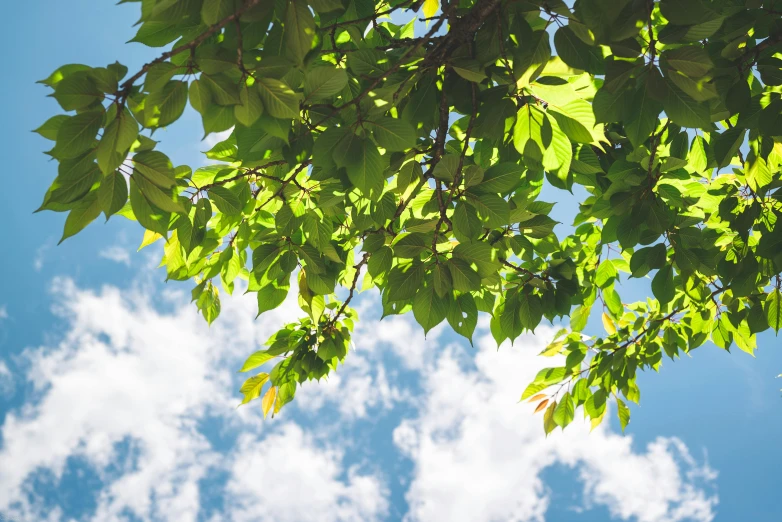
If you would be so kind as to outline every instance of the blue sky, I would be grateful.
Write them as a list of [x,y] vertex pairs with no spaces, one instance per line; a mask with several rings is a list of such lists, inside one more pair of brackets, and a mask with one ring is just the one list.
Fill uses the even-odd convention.
[[[58,247],[64,216],[52,213],[32,214],[56,170],[41,152],[49,143],[30,132],[58,110],[45,88],[34,83],[63,63],[108,64],[118,59],[133,70],[156,55],[138,44],[123,44],[132,37],[138,4],[113,5],[96,0],[61,2],[43,0],[5,5],[7,25],[0,38],[9,73],[1,85],[6,188],[3,269],[0,273],[0,520],[181,521],[333,521],[394,520],[640,521],[779,520],[776,482],[782,457],[781,353],[773,333],[761,336],[756,359],[738,351],[731,356],[710,344],[698,349],[688,359],[665,363],[659,374],[641,376],[642,400],[624,437],[615,421],[590,435],[580,424],[544,439],[540,419],[515,401],[528,380],[547,362],[534,357],[554,330],[543,328],[496,352],[484,327],[474,349],[442,329],[425,337],[409,316],[378,322],[377,298],[368,294],[358,301],[363,323],[347,365],[329,383],[304,387],[293,405],[272,421],[261,421],[257,406],[238,409],[236,367],[279,323],[298,314],[292,302],[256,322],[252,299],[228,299],[218,323],[209,329],[187,303],[188,286],[163,283],[154,248],[135,253],[142,234],[136,225],[115,217],[107,224],[96,223]],[[200,122],[191,112],[161,135],[163,149],[179,163],[201,164]],[[564,193],[550,190],[548,200],[561,202],[554,216],[566,223],[571,216]],[[644,284],[628,286],[625,298],[643,298]]]

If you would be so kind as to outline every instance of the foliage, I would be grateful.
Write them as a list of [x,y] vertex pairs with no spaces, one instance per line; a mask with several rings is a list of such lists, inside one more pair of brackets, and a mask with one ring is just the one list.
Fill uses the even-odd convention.
[[[64,240],[102,214],[136,220],[146,231],[143,245],[165,237],[163,264],[170,280],[195,280],[192,298],[209,323],[220,315],[219,285],[230,294],[239,278],[258,296],[259,314],[281,305],[294,283],[305,318],[282,329],[241,368],[248,372],[275,358],[273,370],[250,377],[242,388],[245,402],[261,397],[264,413],[279,411],[303,380],[323,378],[346,357],[356,316],[348,305],[359,290],[379,289],[384,316],[411,311],[426,333],[443,321],[471,341],[479,312],[491,314],[491,332],[498,343],[535,329],[542,320],[571,319],[542,355],[561,355],[565,365],[542,370],[521,396],[539,401],[546,432],[571,423],[579,407],[598,425],[612,396],[623,428],[630,418],[624,399],[638,403],[637,371],[659,368],[664,354],[673,359],[709,341],[753,353],[758,332],[782,327],[782,228],[781,180],[782,146],[782,5],[774,0],[577,0],[572,9],[561,0],[245,0],[141,0],[141,19],[135,41],[150,47],[174,46],[131,76],[119,62],[103,67],[67,64],[43,81],[66,113],[52,117],[36,132],[56,143],[48,153],[59,162],[58,174],[40,208],[66,213]],[[152,131],[176,122],[188,104],[202,115],[204,135],[234,129],[205,155],[218,163],[196,169],[174,165],[156,146]],[[539,198],[547,184],[582,198],[572,234],[556,236],[551,204]],[[620,279],[650,278],[653,298],[628,304],[618,294]],[[591,315],[601,315],[606,334],[591,338],[581,333]]]

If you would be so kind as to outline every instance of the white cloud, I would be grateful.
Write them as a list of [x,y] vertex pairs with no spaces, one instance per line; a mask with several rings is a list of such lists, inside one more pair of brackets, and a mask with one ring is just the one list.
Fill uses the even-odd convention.
[[[157,312],[143,293],[107,287],[96,293],[78,290],[68,279],[56,282],[57,311],[70,321],[70,329],[59,346],[26,351],[30,367],[28,377],[41,400],[6,416],[2,429],[0,455],[0,513],[38,521],[41,517],[25,493],[29,476],[38,469],[47,469],[60,478],[70,456],[82,457],[101,474],[109,465],[119,466],[124,473],[117,479],[108,476],[98,499],[95,521],[113,521],[126,509],[143,519],[194,520],[198,509],[198,483],[219,460],[205,437],[198,430],[197,421],[209,413],[251,420],[257,409],[245,409],[235,414],[236,397],[231,375],[239,357],[247,354],[291,313],[290,303],[269,314],[268,320],[255,322],[253,299],[227,299],[223,304],[223,319],[209,329],[186,299],[179,300],[171,314]],[[127,463],[122,460],[116,444],[126,440],[132,441],[136,458]]]
[[363,299],[357,309],[360,316],[364,321],[358,323],[355,344],[362,350],[373,352],[381,345],[388,345],[406,368],[416,370],[422,369],[426,361],[431,361],[437,352],[433,348],[438,346],[438,340],[446,326],[445,321],[433,329],[424,337],[423,329],[411,319],[410,315],[395,315],[389,316],[379,321],[376,318],[377,314],[372,312],[380,306],[376,298]]
[[622,437],[603,427],[590,434],[587,424],[578,422],[545,438],[540,416],[531,416],[531,406],[516,405],[521,390],[547,361],[537,357],[551,331],[540,328],[538,337],[525,336],[513,346],[504,346],[498,351],[491,337],[480,338],[474,369],[468,369],[461,348],[451,346],[424,374],[425,401],[417,418],[403,422],[394,433],[395,442],[415,463],[414,477],[406,496],[410,506],[409,521],[543,521],[551,498],[541,478],[543,469],[556,463],[573,467],[584,484],[584,495],[587,505],[603,504],[617,518],[646,522],[709,521],[713,519],[717,498],[707,492],[715,475],[708,467],[695,462],[682,442],[675,438],[658,438],[639,454],[632,448],[632,437]]
[[7,307],[5,305],[1,305],[0,308],[0,320],[7,319],[9,316],[7,311]]
[[53,238],[49,238],[42,244],[37,248],[33,261],[33,266],[36,271],[41,271],[44,265],[45,260],[47,253],[55,244]]
[[[199,481],[225,472],[224,511],[213,516],[213,521],[344,522],[382,520],[390,508],[385,483],[395,479],[384,472],[346,464],[353,447],[367,441],[333,438],[335,424],[375,415],[403,401],[418,408],[417,417],[406,420],[393,432],[394,442],[415,464],[407,494],[410,521],[543,521],[551,494],[540,473],[557,462],[570,467],[583,484],[587,506],[604,505],[617,518],[646,522],[711,521],[717,498],[707,492],[715,474],[694,460],[678,438],[659,438],[639,452],[631,441],[602,428],[591,434],[578,423],[545,439],[538,416],[531,416],[530,407],[517,405],[518,394],[544,361],[536,357],[545,339],[528,337],[497,352],[490,338],[479,338],[477,355],[467,346],[442,346],[440,330],[431,332],[427,341],[410,316],[387,318],[379,323],[370,318],[374,300],[360,300],[364,322],[358,325],[348,362],[325,383],[307,383],[297,394],[295,405],[271,422],[260,423],[258,406],[235,410],[237,399],[234,370],[241,360],[283,323],[300,314],[292,296],[281,308],[256,321],[254,295],[224,297],[221,318],[210,328],[205,325],[184,291],[167,286],[165,292],[105,287],[97,293],[78,289],[68,279],[55,282],[56,310],[70,324],[60,345],[25,351],[29,367],[26,377],[35,389],[27,406],[7,414],[0,430],[0,513],[22,522],[45,519],[30,478],[42,469],[61,477],[71,457],[83,458],[103,479],[92,522],[119,522],[127,511],[142,520],[196,521],[200,508]],[[240,436],[220,453],[210,443],[199,425],[206,417],[219,417],[220,426]],[[389,352],[399,357],[407,376],[420,372],[423,394],[412,400],[398,383],[400,369],[382,364]],[[313,426],[295,425],[288,412],[317,410],[330,403],[336,406],[338,417],[313,416]],[[118,445],[130,442],[134,458],[128,458]],[[45,510],[50,521],[60,520],[58,508]]]
[[347,469],[345,480],[340,477],[345,471],[342,466],[343,453],[336,448],[318,446],[311,436],[296,425],[289,422],[262,440],[247,433],[240,438],[231,465],[231,479],[226,487],[231,497],[225,502],[231,506],[231,520],[238,522],[275,522],[284,521],[307,522],[370,522],[381,519],[388,509],[385,488],[378,478],[371,474],[362,474],[355,468]]
[[13,391],[14,385],[14,381],[13,376],[10,370],[7,365],[4,361],[0,360],[0,397],[9,394]]
[[117,245],[113,245],[99,252],[99,256],[106,259],[128,266],[130,266],[131,262],[130,252],[126,249]]

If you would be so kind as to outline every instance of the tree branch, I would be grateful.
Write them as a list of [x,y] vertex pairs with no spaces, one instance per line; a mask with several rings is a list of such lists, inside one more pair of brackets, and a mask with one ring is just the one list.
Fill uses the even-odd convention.
[[208,28],[205,32],[201,34],[193,40],[164,53],[154,60],[146,64],[135,74],[122,84],[116,94],[118,104],[123,107],[136,81],[149,71],[151,67],[185,51],[193,50],[211,36],[233,21],[238,19],[248,10],[258,4],[262,0],[249,0],[243,6],[234,13]]

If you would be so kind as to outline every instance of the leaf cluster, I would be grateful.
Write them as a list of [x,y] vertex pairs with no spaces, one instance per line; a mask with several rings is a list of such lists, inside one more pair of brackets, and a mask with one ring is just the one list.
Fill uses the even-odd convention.
[[[282,304],[293,285],[305,318],[280,330],[242,369],[247,372],[279,357],[273,371],[250,377],[242,388],[246,402],[262,396],[263,412],[276,411],[292,399],[298,383],[327,376],[347,354],[355,314],[349,306],[356,292],[378,288],[385,316],[411,311],[426,333],[443,321],[471,342],[480,312],[491,315],[491,332],[498,344],[566,316],[571,323],[544,352],[562,363],[540,373],[521,396],[537,400],[547,432],[571,423],[579,406],[596,426],[614,396],[623,428],[630,419],[625,400],[638,402],[637,371],[659,368],[664,354],[673,359],[708,342],[753,353],[758,332],[782,328],[782,225],[782,175],[782,7],[769,0],[577,0],[572,7],[560,0],[276,0],[142,0],[136,42],[152,47],[172,47],[132,76],[119,62],[105,67],[65,64],[44,81],[65,113],[54,116],[36,131],[55,144],[48,154],[58,161],[58,173],[40,208],[66,213],[64,240],[103,214],[135,220],[146,230],[142,246],[165,239],[163,265],[170,280],[194,280],[193,300],[209,323],[220,315],[220,291],[233,292],[238,278],[258,297],[259,315]],[[215,164],[195,169],[173,165],[152,137],[155,130],[173,124],[189,105],[200,114],[205,135],[230,130],[230,136],[205,153]],[[545,185],[583,195],[572,234],[556,234],[551,204],[539,198]],[[652,296],[644,302],[628,303],[619,294],[622,279],[649,278]],[[582,335],[591,314],[600,315],[605,335]]]

